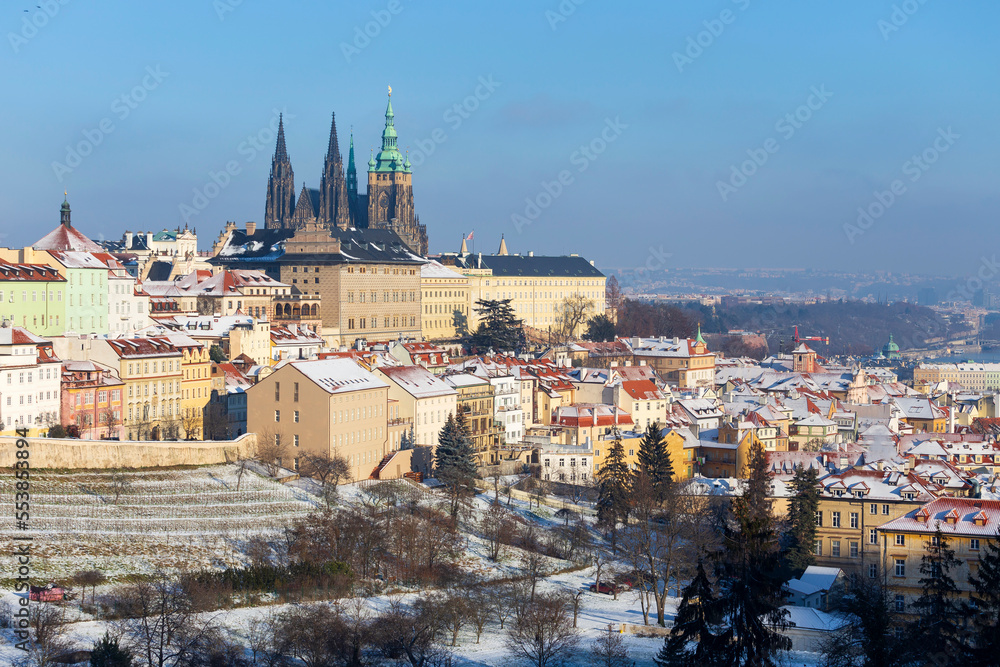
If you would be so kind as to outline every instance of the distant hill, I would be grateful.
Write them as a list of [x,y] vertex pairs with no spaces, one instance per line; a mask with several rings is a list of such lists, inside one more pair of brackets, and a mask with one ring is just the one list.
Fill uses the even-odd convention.
[[810,346],[823,355],[869,355],[882,348],[888,341],[891,334],[901,350],[926,346],[928,341],[958,333],[932,309],[908,303],[875,304],[858,301],[833,301],[809,305],[790,304],[781,306],[742,305],[729,307],[705,306],[695,302],[680,306],[627,300],[619,317],[619,335],[637,335],[692,336],[700,323],[703,333],[725,334],[734,330],[748,331],[765,335],[770,353],[790,350],[796,324],[801,336],[829,337],[830,345],[810,341]]

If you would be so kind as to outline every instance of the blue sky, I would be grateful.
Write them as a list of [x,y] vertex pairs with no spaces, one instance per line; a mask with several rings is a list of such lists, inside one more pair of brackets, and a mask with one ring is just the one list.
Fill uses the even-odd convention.
[[[4,245],[28,245],[57,223],[63,189],[69,189],[75,224],[93,237],[184,225],[184,208],[205,247],[227,221],[261,220],[273,139],[258,153],[250,137],[269,137],[274,110],[286,111],[286,137],[296,179],[317,187],[333,110],[345,153],[351,126],[362,169],[382,130],[387,85],[391,85],[400,147],[412,151],[416,209],[429,230],[432,252],[457,249],[463,234],[475,230],[476,251],[494,252],[503,232],[512,252],[581,253],[606,268],[667,266],[807,267],[951,273],[969,272],[993,234],[998,201],[994,182],[998,150],[996,2],[764,1],[621,3],[591,0],[426,3],[404,0],[274,3],[249,0],[179,0],[169,3],[104,2],[3,0],[0,69],[5,101],[0,106],[0,224]],[[239,171],[202,201],[196,198],[231,161]],[[858,207],[876,213],[893,200],[861,227]],[[75,161],[67,150],[81,145],[89,154]],[[933,164],[906,164],[926,151]]]

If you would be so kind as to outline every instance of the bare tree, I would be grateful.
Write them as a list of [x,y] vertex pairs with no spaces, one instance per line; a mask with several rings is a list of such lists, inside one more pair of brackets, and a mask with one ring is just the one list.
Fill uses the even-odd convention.
[[467,590],[468,601],[467,608],[468,618],[475,628],[476,636],[477,645],[493,613],[490,603],[490,598],[496,593],[493,589],[481,584],[477,584]]
[[180,423],[184,433],[184,437],[189,440],[197,439],[202,436],[203,430],[203,423],[202,414],[198,411],[190,409],[186,409],[180,420]]
[[204,646],[204,637],[212,631],[211,623],[197,616],[190,600],[178,583],[158,573],[149,579],[127,587],[115,596],[114,604],[121,617],[115,624],[116,631],[122,636],[126,646],[150,667],[162,667],[186,660],[198,654]]
[[553,667],[565,663],[572,657],[580,639],[570,620],[565,598],[562,594],[552,593],[541,593],[529,602],[523,615],[508,630],[506,641],[507,648],[517,658],[523,659],[536,667]]
[[546,575],[547,567],[547,560],[545,556],[533,550],[525,552],[521,557],[520,564],[530,585],[530,595],[529,600],[534,601],[536,594],[537,583]]
[[579,293],[575,293],[565,298],[560,305],[556,321],[556,330],[563,340],[567,340],[575,336],[581,325],[586,321],[587,313],[593,309],[594,301]]
[[110,490],[114,495],[114,504],[117,505],[122,494],[126,494],[130,492],[132,485],[132,476],[120,468],[114,468],[109,475],[109,482]]
[[267,428],[260,431],[257,435],[257,439],[256,455],[261,464],[264,465],[269,474],[273,477],[278,474],[279,466],[278,462],[283,460],[287,456],[288,448],[288,443],[282,439],[281,434],[272,428]]
[[278,667],[285,657],[279,647],[282,642],[280,624],[280,617],[272,611],[267,611],[250,618],[246,627],[246,643],[251,655],[251,664],[255,667]]
[[621,634],[614,631],[613,624],[609,623],[598,639],[593,642],[590,653],[599,667],[630,667],[634,664],[630,659]]
[[120,419],[116,414],[116,412],[110,405],[101,411],[100,418],[102,424],[106,430],[106,437],[111,438],[117,434],[117,428],[121,423]]
[[462,590],[457,590],[443,600],[438,603],[440,607],[445,625],[451,632],[451,647],[457,646],[457,639],[462,627],[464,627],[468,619],[469,609],[469,603],[466,599],[466,591]]
[[332,455],[325,451],[305,454],[300,464],[300,473],[312,478],[319,482],[323,491],[324,499],[329,507],[337,496],[337,486],[351,478],[351,471],[349,463],[344,457],[337,454]]
[[28,651],[28,664],[34,667],[54,667],[57,659],[70,651],[71,645],[66,635],[66,618],[62,608],[51,604],[37,604],[29,606],[29,616],[28,620],[32,639]]
[[105,583],[107,580],[106,576],[99,570],[81,570],[76,573],[73,578],[74,583],[81,587],[81,610],[85,602],[85,595],[87,586],[90,586],[92,591],[92,600],[96,593],[96,586]]
[[510,512],[498,504],[492,504],[485,511],[479,525],[480,530],[487,543],[487,557],[494,562],[498,562],[503,554],[504,545],[510,543],[515,531],[515,521]]
[[620,309],[624,300],[617,278],[613,275],[608,278],[606,285],[606,307],[609,312],[609,316],[617,325]]
[[438,635],[443,626],[442,616],[436,603],[437,599],[431,596],[420,597],[408,610],[397,601],[393,601],[388,610],[375,619],[373,631],[375,645],[384,656],[391,660],[404,659],[412,667],[429,667],[444,664],[447,654],[438,643]]
[[487,597],[487,602],[498,622],[501,630],[503,630],[506,622],[513,612],[513,605],[517,592],[515,585],[507,583],[496,585],[488,586],[489,595]]

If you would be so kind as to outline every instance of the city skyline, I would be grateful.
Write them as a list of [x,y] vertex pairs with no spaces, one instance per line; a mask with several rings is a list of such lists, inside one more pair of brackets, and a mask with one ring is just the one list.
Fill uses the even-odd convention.
[[[662,268],[785,264],[860,271],[903,271],[917,266],[960,275],[967,271],[964,237],[946,230],[985,234],[996,202],[986,178],[997,135],[985,114],[997,92],[975,85],[990,58],[985,27],[997,9],[980,2],[947,11],[931,3],[845,3],[834,8],[766,7],[742,0],[699,7],[613,8],[582,2],[430,10],[398,0],[334,9],[315,3],[294,11],[223,1],[106,9],[56,3],[28,10],[11,4],[4,14],[7,87],[18,103],[1,126],[12,159],[3,165],[6,246],[24,246],[53,224],[63,191],[69,189],[76,226],[96,238],[191,224],[206,249],[227,220],[261,222],[276,112],[284,113],[288,148],[301,182],[318,188],[331,111],[337,114],[340,145],[346,148],[352,129],[359,163],[379,146],[387,85],[392,85],[399,145],[413,161],[415,204],[430,237],[430,252],[457,251],[462,235],[476,230],[477,249],[493,253],[503,233],[511,252],[579,253],[605,267],[642,267],[659,254]],[[240,168],[212,198],[212,185],[232,161]],[[92,150],[73,167],[67,148],[90,142]]]

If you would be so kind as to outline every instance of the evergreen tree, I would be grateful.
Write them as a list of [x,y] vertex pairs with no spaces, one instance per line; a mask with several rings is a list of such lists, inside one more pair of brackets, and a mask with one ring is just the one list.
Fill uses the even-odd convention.
[[922,593],[912,604],[917,617],[911,624],[910,629],[912,637],[911,646],[919,646],[926,650],[950,652],[958,647],[959,629],[956,619],[960,617],[957,586],[951,573],[960,564],[938,524],[931,539],[926,546],[920,567]]
[[616,334],[615,324],[606,314],[601,314],[589,319],[587,323],[587,330],[583,336],[586,340],[597,342],[607,342],[615,340]]
[[439,442],[435,452],[435,477],[448,488],[451,500],[451,513],[453,518],[457,517],[459,505],[462,499],[475,494],[474,480],[478,478],[478,471],[475,459],[475,454],[469,436],[464,413],[459,411],[457,418],[450,414],[439,435]]
[[893,598],[894,592],[881,576],[871,577],[866,574],[852,574],[848,579],[846,588],[847,593],[839,599],[836,608],[848,621],[834,632],[824,641],[820,651],[823,655],[822,667],[897,667],[909,664],[908,650],[904,639],[896,636],[895,630],[898,620]]
[[483,350],[491,348],[497,351],[512,351],[523,347],[524,336],[523,331],[523,321],[517,318],[510,299],[494,300],[487,300],[479,299],[475,310],[480,318],[481,322],[472,339],[474,345]]
[[599,488],[599,495],[597,505],[597,517],[599,523],[609,528],[611,532],[613,549],[617,547],[617,523],[627,521],[629,512],[629,495],[632,476],[626,461],[620,433],[615,429],[615,438],[603,465],[597,473]]
[[118,640],[111,637],[106,633],[103,638],[97,641],[92,648],[90,660],[90,667],[132,667],[133,663],[133,657],[129,650],[120,646]]
[[975,591],[972,598],[973,605],[966,608],[966,614],[973,620],[973,631],[970,644],[967,648],[968,656],[966,664],[974,667],[994,665],[1000,655],[1000,534],[996,538],[986,541],[985,547],[980,551],[977,572],[968,578]]
[[778,652],[790,649],[791,641],[779,633],[787,626],[786,612],[780,608],[784,602],[784,582],[778,575],[780,563],[780,550],[771,509],[770,492],[771,482],[762,445],[758,440],[752,446],[747,469],[748,476],[742,495],[732,500],[732,520],[724,531],[724,551],[718,567],[723,612],[727,628],[720,638],[719,651],[726,664],[734,666],[771,667],[779,662]]
[[703,560],[699,557],[695,578],[685,587],[682,599],[669,636],[665,638],[664,645],[653,660],[658,667],[686,667],[722,665],[721,660],[722,650],[716,630],[722,618],[720,601],[715,597],[711,583],[705,570]]
[[789,527],[786,536],[788,547],[786,558],[786,565],[793,576],[799,576],[811,565],[815,563],[816,520],[815,516],[819,506],[820,493],[818,483],[818,470],[799,465],[791,482],[793,493],[789,507]]
[[669,454],[666,448],[666,443],[658,423],[654,422],[647,427],[641,439],[638,455],[638,468],[636,475],[645,474],[651,482],[656,499],[661,502],[666,498],[669,486],[673,479],[673,469]]

